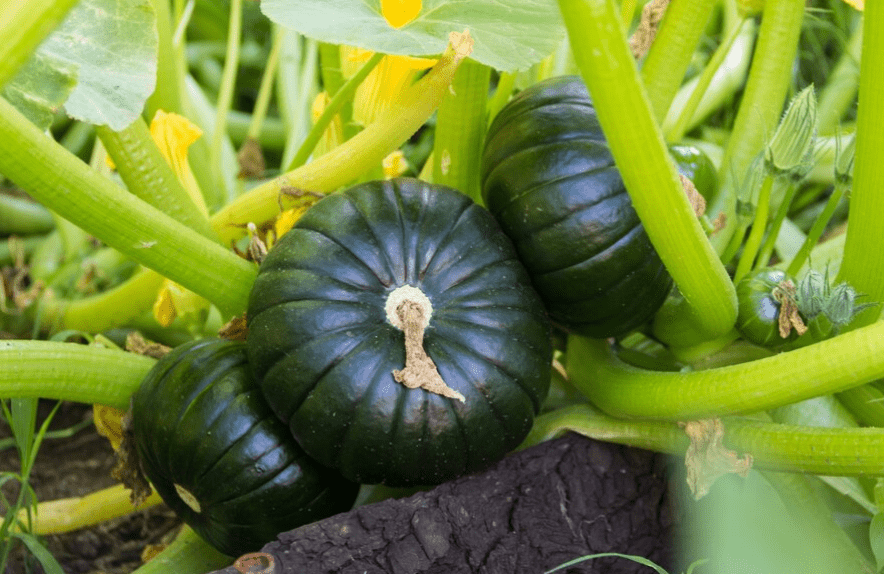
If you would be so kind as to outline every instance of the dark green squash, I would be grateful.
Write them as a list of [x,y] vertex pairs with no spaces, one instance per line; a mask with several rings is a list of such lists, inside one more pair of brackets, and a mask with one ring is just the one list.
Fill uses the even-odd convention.
[[570,330],[593,337],[619,336],[647,322],[662,304],[673,284],[636,214],[613,159],[583,82],[576,76],[552,78],[533,85],[518,94],[497,114],[488,132],[482,158],[482,193],[486,205],[512,240],[554,322]]
[[245,343],[225,340],[203,340],[183,344],[161,359],[146,377],[133,399],[132,416],[135,445],[143,470],[165,502],[204,539],[225,554],[236,556],[259,548],[282,532],[350,509],[359,487],[310,459],[268,407],[248,367]]
[[[456,190],[411,179],[364,183],[317,202],[271,250],[262,263],[248,305],[249,358],[269,403],[309,454],[354,481],[402,486],[438,483],[487,466],[517,446],[527,434],[549,388],[551,357],[550,331],[545,311],[510,243],[488,212]],[[413,313],[423,313],[425,332],[409,335],[412,369],[424,349],[448,389],[447,396],[420,387],[408,388],[394,377],[394,371],[406,370],[406,335],[392,322],[412,304],[394,302],[396,297],[414,302]]]

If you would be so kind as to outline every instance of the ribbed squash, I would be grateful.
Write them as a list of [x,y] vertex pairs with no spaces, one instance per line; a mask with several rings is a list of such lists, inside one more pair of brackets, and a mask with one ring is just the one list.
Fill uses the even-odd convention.
[[134,396],[132,414],[135,443],[143,470],[165,502],[204,539],[225,554],[235,556],[259,549],[281,532],[350,509],[359,486],[342,478],[336,471],[322,467],[308,457],[269,408],[249,370],[244,343],[225,340],[201,340],[179,346],[155,364]]
[[248,305],[249,357],[269,403],[309,454],[355,481],[399,486],[437,483],[477,470],[501,458],[524,439],[549,388],[551,355],[550,334],[546,313],[510,243],[489,213],[456,190],[411,179],[365,183],[322,199],[273,247],[261,265]]
[[516,95],[496,116],[488,132],[482,158],[482,193],[486,205],[512,240],[555,324],[591,337],[619,336],[647,322],[661,305],[673,284],[638,218],[610,152],[587,91],[579,76],[555,77],[535,84]]

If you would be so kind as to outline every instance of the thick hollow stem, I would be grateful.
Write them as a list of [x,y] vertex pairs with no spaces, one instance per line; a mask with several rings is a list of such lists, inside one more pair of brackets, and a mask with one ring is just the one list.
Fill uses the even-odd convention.
[[[724,446],[738,452],[752,454],[754,468],[762,469],[819,474],[830,476],[846,476],[879,475],[884,462],[884,451],[879,447],[884,439],[884,428],[825,428],[735,419],[724,419]],[[589,405],[573,405],[537,417],[531,432],[520,448],[525,448],[569,431],[575,432],[600,440],[668,453],[684,455],[690,441],[683,429],[673,422],[624,420],[610,417],[597,411]]]
[[684,310],[690,322],[703,337],[714,338],[730,330],[734,325],[737,309],[735,289],[724,267],[710,244],[685,195],[666,147],[660,127],[656,122],[627,44],[616,8],[611,0],[559,0],[575,59],[591,95],[600,122],[629,195],[650,239],[687,303]]
[[39,201],[76,225],[124,254],[215,303],[224,313],[237,314],[245,309],[249,291],[257,273],[255,265],[244,260],[127,192],[86,165],[38,129],[5,100],[0,99],[0,171]]
[[792,78],[791,72],[796,54],[805,5],[804,0],[782,0],[766,2],[759,32],[757,45],[753,58],[745,90],[720,170],[720,181],[727,181],[732,174],[739,181],[744,175],[755,157],[761,149],[765,139],[772,133],[779,119]]
[[[40,502],[35,510],[36,521],[31,532],[40,535],[65,533],[94,525],[160,504],[163,500],[154,492],[147,500],[134,507],[130,499],[130,491],[120,483],[105,489],[94,492],[84,496]],[[19,520],[24,521],[25,513],[23,508],[19,513]]]
[[479,162],[485,130],[486,107],[491,69],[487,66],[468,59],[456,73],[452,86],[452,91],[443,101],[438,111],[434,147],[434,167],[433,182],[457,189],[469,196],[478,203],[482,204],[479,174]]
[[809,346],[742,364],[694,372],[653,372],[628,366],[615,356],[605,343],[571,335],[568,342],[567,363],[572,383],[603,411],[618,416],[680,420],[748,413],[772,408],[816,396],[838,392],[884,377],[884,355],[881,351],[881,342],[884,337],[884,323],[879,322]]
[[678,90],[705,27],[712,14],[715,4],[706,0],[676,0],[670,2],[658,33],[642,67],[641,75],[649,95],[649,100],[657,122],[662,124],[668,109]]
[[[879,157],[884,146],[884,109],[881,105],[880,94],[884,92],[884,3],[871,1],[864,11],[864,27],[858,98],[855,165],[850,201],[849,222],[843,259],[837,281],[846,281],[868,297],[868,301],[881,302],[884,298],[884,254],[880,248],[884,207],[884,190],[880,187],[884,177],[884,164]],[[866,325],[879,318],[882,310],[881,306],[874,306],[859,314],[850,326]]]
[[0,341],[0,397],[46,398],[112,406],[127,410],[130,397],[155,362],[152,358],[102,347],[43,341]]

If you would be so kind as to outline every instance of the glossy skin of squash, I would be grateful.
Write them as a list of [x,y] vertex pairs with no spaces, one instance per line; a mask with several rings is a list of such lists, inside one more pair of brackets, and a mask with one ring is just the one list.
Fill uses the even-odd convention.
[[[398,179],[385,182],[370,182],[323,198],[273,247],[261,265],[248,306],[249,358],[269,403],[309,454],[354,481],[398,486],[434,484],[486,467],[517,446],[528,432],[549,388],[551,355],[550,332],[545,311],[509,241],[488,212],[457,191],[411,179]],[[392,324],[386,309],[390,294],[408,285],[421,291],[433,308],[421,343],[447,386],[463,396],[463,401],[420,388],[409,388],[394,379],[393,371],[404,369],[404,332]]]
[[482,188],[484,202],[513,242],[554,322],[568,330],[599,338],[622,335],[647,322],[660,307],[673,284],[641,224],[613,160],[583,82],[577,76],[555,77],[535,84],[515,96],[495,118],[488,132],[482,159]]
[[248,367],[244,343],[225,340],[201,340],[179,346],[155,364],[134,396],[132,415],[135,444],[143,470],[165,502],[204,539],[225,554],[235,556],[258,549],[282,532],[350,509],[359,487],[309,458],[266,404]]

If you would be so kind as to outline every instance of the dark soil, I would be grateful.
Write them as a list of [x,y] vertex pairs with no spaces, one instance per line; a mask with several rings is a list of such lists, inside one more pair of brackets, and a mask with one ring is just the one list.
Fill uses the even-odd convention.
[[[285,533],[261,550],[274,558],[274,574],[420,574],[499,574],[542,573],[574,558],[604,551],[643,556],[670,570],[674,559],[672,510],[668,493],[666,459],[650,452],[595,441],[572,434],[509,456],[487,472],[462,478],[406,498],[385,500]],[[621,558],[601,558],[570,567],[561,572],[647,573],[649,568]],[[237,574],[237,568],[230,567],[218,573]]]
[[[44,542],[66,573],[73,574],[102,572],[106,574],[127,574],[142,565],[141,554],[147,544],[158,544],[175,532],[181,523],[165,505],[161,505],[92,527],[64,534],[43,537]],[[99,436],[91,423],[71,437],[46,440],[40,448],[30,479],[39,501],[45,501],[85,495],[115,484],[110,472],[114,465],[113,452],[108,439]],[[91,419],[92,406],[65,402],[54,417],[49,430],[69,428],[86,419]],[[28,572],[39,573],[44,571],[20,544],[10,558],[5,574],[15,574]],[[11,447],[0,452],[0,472],[9,471],[17,473],[21,470],[17,449]],[[3,486],[3,493],[9,501],[18,495],[18,484],[13,480]],[[50,401],[41,401],[38,419],[42,420],[55,404]],[[0,418],[0,439],[10,436],[9,427]],[[0,502],[0,514],[7,512]]]
[[[667,458],[652,453],[570,435],[509,456],[487,472],[456,480],[408,497],[381,501],[284,534],[263,549],[275,558],[275,574],[354,573],[378,574],[541,573],[580,556],[601,552],[616,552],[643,556],[673,571],[673,518],[667,483]],[[87,529],[43,538],[48,547],[67,573],[125,574],[139,567],[144,546],[169,540],[180,524],[165,504]],[[40,449],[31,482],[40,501],[86,494],[114,484],[110,471],[114,463],[110,444],[89,425],[70,438],[47,440]],[[649,568],[621,558],[606,558],[588,561],[559,572],[647,573]],[[67,428],[91,416],[91,406],[66,404],[58,412],[51,428]],[[43,571],[20,547],[12,555],[5,574]],[[18,471],[18,457],[14,447],[0,451],[0,471]],[[17,494],[12,480],[2,488],[7,498]],[[0,421],[0,439],[9,436],[9,429]],[[237,569],[231,567],[218,573],[237,574]],[[40,409],[48,412],[52,405],[47,401]]]

